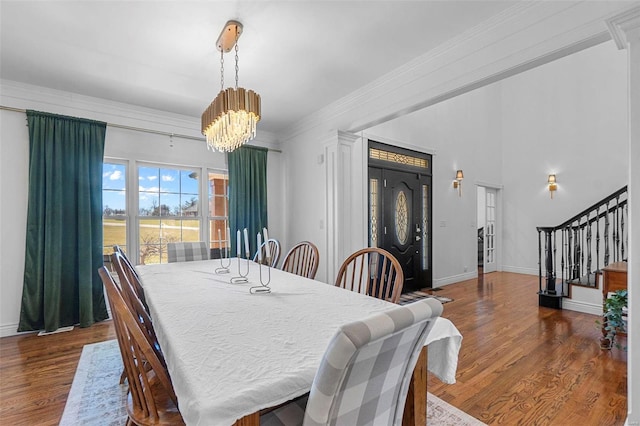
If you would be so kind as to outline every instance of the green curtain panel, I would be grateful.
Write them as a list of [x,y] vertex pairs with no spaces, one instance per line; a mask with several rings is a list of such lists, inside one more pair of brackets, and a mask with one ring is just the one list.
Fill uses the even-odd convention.
[[[236,255],[236,231],[247,228],[250,242],[250,251],[251,257],[257,250],[257,233],[262,231],[264,227],[268,228],[267,211],[267,149],[263,148],[245,146],[228,153],[229,185],[229,219],[230,225],[232,254]],[[244,242],[242,242],[242,252],[244,257]]]
[[61,327],[73,325],[88,326],[108,318],[102,284],[97,271],[103,265],[102,250],[102,170],[106,123],[27,110],[27,119],[29,131],[29,189],[24,280],[20,321],[18,331],[44,330],[53,331]]

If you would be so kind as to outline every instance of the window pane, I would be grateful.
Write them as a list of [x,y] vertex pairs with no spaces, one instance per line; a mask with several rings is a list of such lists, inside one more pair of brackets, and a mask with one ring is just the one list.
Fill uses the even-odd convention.
[[225,174],[210,172],[208,177],[209,185],[208,183],[209,195],[209,213],[210,217],[227,217],[228,213],[228,201],[227,197],[228,187],[228,176]]
[[198,199],[197,195],[182,194],[182,198],[181,209],[181,216],[191,216],[195,217],[198,216]]
[[160,259],[162,252],[166,250],[166,247],[163,251],[163,245],[160,236],[161,223],[159,219],[146,219],[140,219],[139,230],[140,264],[147,264],[160,263]]
[[194,171],[187,170],[183,170],[181,173],[181,192],[184,194],[192,194],[197,196],[199,192],[199,184],[198,173]]
[[159,193],[141,192],[139,194],[139,216],[160,216],[159,203]]
[[125,165],[123,164],[103,163],[103,189],[116,190],[125,190],[125,178],[126,174]]
[[180,194],[161,193],[160,195],[159,216],[179,216],[181,211],[180,200]]
[[180,193],[180,179],[179,171],[174,169],[160,169],[160,192]]
[[126,251],[127,219],[105,218],[103,220],[103,254],[109,254],[113,253],[113,246],[118,245]]
[[182,228],[182,241],[200,241],[200,232],[199,228],[200,224],[199,220],[183,220],[179,222],[181,222]]
[[191,220],[148,218],[141,218],[139,227],[140,259],[140,264],[165,263],[166,260],[167,243],[183,241],[200,241],[200,220]]
[[159,192],[159,169],[152,167],[145,167],[142,166],[138,168],[139,191]]
[[103,216],[126,215],[126,191],[107,190],[103,190]]
[[218,249],[227,247],[228,243],[227,238],[227,228],[228,224],[226,219],[219,219],[217,220],[210,220],[210,248],[214,249]]
[[103,254],[111,254],[113,251],[113,246],[118,245],[126,251],[127,231],[126,204],[126,165],[122,164],[105,162],[103,165],[102,194],[103,204],[102,208],[103,212]]

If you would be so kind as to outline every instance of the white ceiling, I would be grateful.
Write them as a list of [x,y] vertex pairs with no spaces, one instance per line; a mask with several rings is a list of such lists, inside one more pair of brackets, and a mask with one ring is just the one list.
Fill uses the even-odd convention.
[[[2,1],[0,5],[0,78],[172,112],[198,118],[220,89],[220,64],[215,42],[227,19],[237,19],[244,24],[244,32],[239,41],[239,85],[261,94],[263,115],[260,129],[277,133],[313,112],[341,98],[517,3],[513,1],[169,1]],[[234,56],[228,53],[225,57],[225,88],[234,84]]]

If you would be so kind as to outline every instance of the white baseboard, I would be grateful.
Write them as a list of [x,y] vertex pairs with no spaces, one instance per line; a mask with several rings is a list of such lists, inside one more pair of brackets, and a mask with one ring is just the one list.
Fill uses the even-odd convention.
[[539,270],[535,268],[520,267],[518,266],[503,265],[502,267],[502,271],[505,272],[509,272],[529,275],[533,275],[538,276],[539,274]]
[[16,335],[20,335],[32,333],[36,333],[37,331],[18,332],[17,330],[19,325],[20,324],[16,323],[14,324],[10,324],[0,325],[0,338],[3,337],[7,337]]
[[436,288],[446,285],[455,283],[475,278],[477,277],[477,271],[473,271],[462,274],[455,275],[447,277],[435,279],[433,282],[433,287]]
[[603,315],[602,314],[602,305],[585,302],[564,298],[562,301],[562,309],[570,310],[599,316]]
[[[17,323],[13,324],[8,324],[0,325],[0,338],[18,335],[25,335],[31,333],[35,333],[39,331],[33,331],[19,332],[17,331],[19,324]],[[112,318],[110,308],[110,306],[107,302],[107,306],[108,318],[110,319]]]

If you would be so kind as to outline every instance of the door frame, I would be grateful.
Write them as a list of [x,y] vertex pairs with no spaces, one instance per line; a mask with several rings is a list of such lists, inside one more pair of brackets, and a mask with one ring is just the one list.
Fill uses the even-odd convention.
[[[502,224],[503,198],[502,194],[503,186],[484,182],[476,182],[476,218],[478,218],[478,213],[477,209],[478,203],[477,199],[478,195],[478,187],[485,187],[485,200],[484,204],[486,210],[486,190],[490,190],[495,191],[496,196],[495,209],[495,234],[494,238],[495,256],[495,261],[496,271],[502,271]],[[488,274],[486,267],[486,238],[484,238],[483,245],[483,272]],[[484,227],[486,228],[486,213]],[[478,224],[476,228],[480,225]]]
[[[389,144],[365,137],[363,143],[366,149],[366,160],[363,168],[366,172],[365,186],[366,190],[366,206],[365,213],[366,235],[367,245],[371,245],[370,222],[370,214],[369,210],[371,205],[369,185],[371,175],[369,170],[374,169],[380,170],[381,176],[384,170],[396,171],[406,173],[414,173],[428,177],[429,182],[428,187],[428,227],[427,260],[428,268],[425,275],[425,284],[422,288],[433,288],[433,191],[432,154]],[[385,160],[376,159],[371,157],[370,152],[371,148],[416,158],[426,161],[426,167]],[[382,213],[382,205],[378,210]]]

